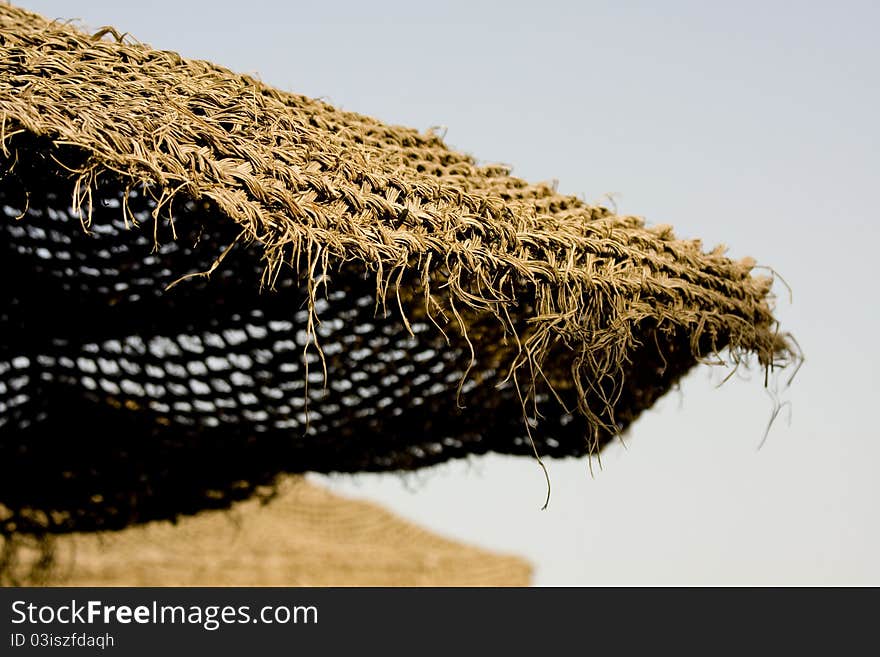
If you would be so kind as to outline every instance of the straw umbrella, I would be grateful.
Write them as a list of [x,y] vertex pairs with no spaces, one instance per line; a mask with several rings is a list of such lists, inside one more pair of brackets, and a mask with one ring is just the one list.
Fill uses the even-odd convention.
[[411,470],[462,456],[495,452],[542,458],[595,455],[700,361],[755,362],[767,371],[798,360],[795,344],[772,317],[771,277],[753,275],[754,261],[735,261],[671,231],[514,177],[504,166],[479,166],[472,157],[449,149],[438,135],[390,125],[269,86],[213,64],[150,48],[107,27],[93,36],[9,5],[0,7],[0,182],[2,246],[0,305],[0,475],[0,533],[41,535],[113,529],[229,506],[288,473]]

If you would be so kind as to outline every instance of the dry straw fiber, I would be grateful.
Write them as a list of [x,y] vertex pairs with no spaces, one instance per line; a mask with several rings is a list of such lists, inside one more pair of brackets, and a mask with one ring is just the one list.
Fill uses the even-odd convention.
[[719,249],[705,252],[698,241],[677,239],[668,226],[646,227],[643,222],[518,179],[502,166],[481,166],[433,134],[392,126],[275,88],[209,63],[153,49],[108,27],[93,35],[8,5],[0,8],[0,281],[0,534],[107,530],[231,505],[285,472],[407,470],[486,451],[556,458],[594,453],[623,430],[694,365],[718,354],[733,362],[751,356],[764,369],[784,365],[794,358],[791,339],[779,332],[770,304],[771,279],[752,275],[752,260],[732,261]]
[[[231,512],[213,511],[182,519],[178,524],[162,521],[131,527],[123,531],[64,535],[53,542],[54,567],[35,582],[46,585],[85,586],[527,586],[531,579],[531,568],[523,559],[501,555],[442,538],[401,519],[375,504],[345,499],[299,477],[283,483],[276,498],[264,505],[254,500],[238,503]],[[24,550],[17,570],[27,575],[27,556],[37,556]]]

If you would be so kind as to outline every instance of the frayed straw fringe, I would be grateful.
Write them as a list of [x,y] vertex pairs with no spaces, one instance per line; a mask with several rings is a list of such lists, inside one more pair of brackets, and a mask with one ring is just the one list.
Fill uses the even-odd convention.
[[[649,339],[665,359],[706,360],[712,355],[735,364],[751,353],[765,369],[780,367],[800,359],[794,341],[779,330],[771,311],[771,276],[753,276],[754,261],[728,259],[720,247],[705,253],[699,241],[677,239],[668,226],[646,227],[640,218],[621,215],[514,177],[502,166],[478,166],[473,157],[448,149],[438,135],[384,124],[306,97],[280,91],[220,67],[151,48],[107,27],[92,36],[12,6],[0,6],[0,142],[4,170],[15,169],[17,138],[23,135],[48,140],[55,148],[45,154],[69,172],[84,231],[92,225],[92,193],[100,181],[114,177],[128,193],[136,189],[155,199],[155,231],[166,219],[173,228],[175,202],[208,202],[241,228],[239,236],[227,249],[261,249],[265,262],[263,284],[272,287],[280,276],[307,276],[311,332],[318,321],[314,304],[334,269],[351,265],[375,277],[377,309],[430,319],[440,330],[460,332],[475,356],[499,345],[482,343],[471,329],[488,316],[499,322],[510,346],[505,377],[518,388],[524,410],[533,402],[537,382],[576,391],[577,411],[589,420],[588,452],[597,449],[599,431],[618,434],[623,423],[615,419],[615,407],[632,354]],[[686,335],[692,353],[669,353],[664,338]],[[82,155],[76,164],[59,160],[62,148]],[[139,223],[123,202],[127,222]]]

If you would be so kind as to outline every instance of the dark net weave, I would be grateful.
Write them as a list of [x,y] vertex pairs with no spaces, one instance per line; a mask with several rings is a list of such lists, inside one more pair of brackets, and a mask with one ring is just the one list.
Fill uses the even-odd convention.
[[[3,125],[0,187],[0,534],[110,529],[229,505],[272,483],[280,473],[406,470],[485,452],[562,457],[594,453],[633,421],[701,358],[727,348],[735,355],[754,352],[764,367],[790,355],[788,343],[778,335],[766,300],[770,282],[749,276],[750,267],[627,218],[524,182],[447,149],[437,138],[382,124],[269,88],[244,77],[142,46],[94,39],[14,8],[0,7]],[[165,112],[170,98],[197,110],[167,128],[148,112]],[[239,113],[259,102],[260,121],[240,121]]]
[[[321,323],[315,327],[328,375],[307,329],[307,293],[293,276],[281,277],[274,291],[260,291],[263,264],[251,249],[234,250],[210,278],[198,278],[164,289],[185,273],[206,271],[238,231],[209,207],[190,202],[175,214],[177,237],[155,250],[152,230],[126,227],[119,212],[120,189],[110,183],[97,190],[91,234],[82,229],[60,175],[45,176],[45,161],[19,161],[15,172],[0,183],[3,208],[1,276],[11,282],[29,272],[22,284],[4,285],[0,298],[3,343],[0,348],[0,499],[10,508],[55,510],[55,530],[108,528],[226,505],[273,481],[279,472],[408,470],[456,457],[490,451],[532,455],[517,389],[496,369],[494,344],[503,337],[490,322],[483,328],[492,338],[458,390],[472,355],[459,334],[439,331],[430,321],[409,320],[412,335],[396,313],[376,313],[375,282],[352,267],[329,273],[329,292],[316,303]],[[678,349],[688,356],[665,364],[653,341],[638,356],[639,367],[629,375],[616,418],[622,428],[694,363],[688,342],[677,345],[666,339],[666,354]],[[542,456],[582,456],[589,448],[585,417],[570,413],[544,389],[536,397],[541,421],[532,435]],[[135,194],[127,201],[136,216],[148,217],[152,202]],[[27,210],[18,202],[22,189],[30,190]]]

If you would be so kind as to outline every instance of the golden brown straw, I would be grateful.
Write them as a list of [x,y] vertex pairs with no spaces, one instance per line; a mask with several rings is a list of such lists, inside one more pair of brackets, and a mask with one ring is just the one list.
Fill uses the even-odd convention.
[[498,554],[439,536],[400,518],[375,503],[350,500],[298,477],[284,482],[275,498],[265,505],[253,499],[234,506],[230,511],[206,512],[175,524],[165,521],[132,527],[123,531],[64,535],[53,542],[55,567],[33,580],[31,560],[40,553],[22,550],[15,570],[24,581],[44,585],[83,586],[528,586],[531,579],[531,566],[520,558]]
[[[39,470],[2,471],[21,480],[0,489],[0,501],[14,508],[3,535],[32,523],[65,531],[88,527],[118,526],[229,503],[282,471],[412,469],[457,456],[495,451],[560,456],[593,453],[623,430],[698,361],[738,362],[751,355],[767,370],[798,359],[793,341],[779,330],[771,311],[771,277],[752,276],[755,261],[727,259],[721,247],[705,252],[698,240],[678,240],[668,226],[647,227],[642,221],[517,178],[503,166],[479,166],[473,157],[449,149],[437,134],[393,126],[295,94],[283,92],[213,64],[154,49],[108,27],[92,35],[11,6],[0,6],[0,181],[12,227],[32,223],[70,204],[88,235],[107,227],[109,207],[133,231],[147,229],[160,255],[172,232],[198,244],[204,233],[220,245],[210,260],[163,283],[170,293],[220,278],[226,300],[253,283],[222,279],[225,268],[241,254],[260,257],[263,287],[276,289],[292,279],[303,286],[306,313],[296,327],[309,335],[303,377],[309,381],[308,354],[330,388],[352,362],[343,335],[332,354],[322,351],[320,300],[340,293],[358,313],[365,288],[373,317],[348,326],[343,311],[332,319],[375,355],[417,336],[429,362],[396,360],[394,408],[378,405],[325,425],[299,452],[265,452],[249,473],[223,472],[225,480],[197,482],[198,469],[190,467],[186,493],[152,478],[173,473],[174,457],[159,469],[145,456],[136,494],[111,468],[98,472],[89,455],[82,463],[59,461],[55,480],[26,489]],[[225,456],[202,444],[210,412],[192,421],[202,428],[189,430],[163,411],[137,448],[169,435],[163,449],[190,445],[219,463]],[[157,404],[136,380],[128,399],[105,387],[113,414],[141,413]],[[158,317],[124,310],[126,293],[110,290],[103,305],[119,304],[119,316],[168,324],[190,304],[169,301]],[[46,375],[51,382],[83,383],[67,370]],[[417,398],[406,391],[421,374],[431,378]],[[15,287],[12,306],[30,308],[26,291]],[[43,323],[26,317],[19,332],[27,338]],[[109,319],[95,320],[79,332],[101,334]],[[456,368],[441,361],[446,352],[466,354]],[[524,431],[515,441],[506,422],[512,414]],[[333,401],[323,415],[345,415],[347,405]],[[122,263],[119,283],[125,288],[135,280]],[[176,335],[199,332],[191,316]],[[274,430],[284,426],[286,410],[275,414]],[[293,319],[296,307],[268,317]],[[76,503],[66,487],[80,481]],[[250,437],[241,434],[241,450],[251,449]],[[469,401],[469,417],[454,404]],[[58,243],[82,245],[68,234]],[[40,251],[25,245],[14,256]],[[19,453],[13,440],[3,453]]]

